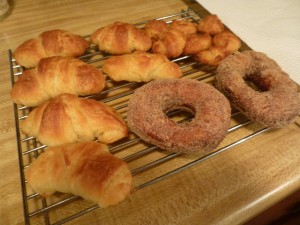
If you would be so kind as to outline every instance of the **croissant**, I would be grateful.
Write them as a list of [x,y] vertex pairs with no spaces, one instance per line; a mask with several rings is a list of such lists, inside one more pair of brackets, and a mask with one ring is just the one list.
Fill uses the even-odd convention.
[[195,60],[203,64],[214,66],[216,66],[220,64],[220,62],[228,56],[228,54],[224,49],[220,47],[213,46],[207,50],[201,51],[195,54],[194,57]]
[[106,52],[113,54],[123,54],[130,53],[136,50],[146,51],[150,49],[152,44],[151,38],[147,34],[145,31],[130,24],[121,22],[117,22],[108,25],[97,30],[92,34],[90,38],[92,43],[98,45],[99,49]]
[[65,193],[71,193],[82,197],[96,203],[101,207],[105,207],[119,203],[129,195],[132,183],[132,175],[126,163],[109,153],[106,145],[94,142],[84,142],[80,143],[72,144],[56,147],[50,147],[33,162],[26,171],[26,177],[29,184],[34,191],[44,196],[50,195],[57,191]]
[[26,134],[38,138],[40,142],[48,146],[56,146],[70,143],[94,140],[96,138],[101,142],[106,144],[114,142],[128,135],[128,131],[127,126],[119,114],[109,106],[93,99],[88,99],[80,98],[74,95],[65,93],[58,96],[33,109],[21,125],[21,130]]
[[197,32],[197,25],[194,23],[187,20],[173,20],[170,25],[170,28],[173,29],[177,29],[183,33],[184,33],[185,36],[190,36],[188,35],[196,34]]
[[197,29],[198,31],[203,33],[207,33],[211,35],[216,35],[216,34],[221,32],[225,30],[224,26],[222,22],[218,17],[217,15],[213,14],[205,17],[204,18],[202,21],[201,20],[197,26]]
[[76,35],[64,30],[52,30],[41,33],[38,38],[29,40],[20,45],[14,52],[13,55],[17,62],[22,66],[29,68],[36,67],[40,59],[53,56],[64,56],[77,57],[83,55],[85,51],[89,46],[89,42],[80,36]]
[[176,78],[180,78],[182,75],[180,68],[176,63],[172,62],[165,56],[161,54],[154,54],[143,52],[134,52],[134,53],[118,56],[114,56],[108,59],[104,63],[103,68],[103,72],[107,74],[110,78],[116,81],[127,80],[125,81],[142,82],[147,82],[151,80],[159,79]]
[[155,53],[159,53],[165,55],[169,58],[174,58],[180,56],[183,52],[186,42],[186,36],[180,31],[176,29],[169,29],[163,38],[155,41],[154,42],[152,46],[152,52]]
[[164,36],[168,29],[168,26],[166,22],[162,20],[152,20],[146,23],[144,28],[146,32],[151,38],[153,40],[161,39]]
[[53,56],[55,57],[46,58],[42,59],[36,68],[25,70],[23,73],[15,83],[10,93],[13,101],[18,104],[21,104],[29,106],[36,106],[62,93],[71,93],[77,95],[85,95],[94,94],[102,91],[105,85],[105,79],[101,71],[92,65],[89,65],[78,59],[67,57]]
[[195,54],[201,51],[206,50],[210,48],[212,43],[212,39],[210,35],[206,33],[207,34],[198,34],[190,35],[187,39],[186,44],[184,48],[183,53],[185,55],[190,55]]

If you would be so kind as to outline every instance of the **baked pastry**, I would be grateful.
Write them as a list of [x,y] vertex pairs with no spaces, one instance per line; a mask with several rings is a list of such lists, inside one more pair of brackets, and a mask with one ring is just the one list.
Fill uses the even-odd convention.
[[241,42],[239,38],[235,35],[229,31],[223,31],[214,36],[212,41],[214,46],[223,48],[226,53],[227,54],[229,55],[233,53],[238,50],[241,46]]
[[128,131],[127,126],[119,114],[111,107],[101,102],[91,99],[80,98],[71,94],[62,94],[39,106],[31,111],[28,116],[21,125],[21,130],[26,134],[38,138],[40,142],[48,146],[56,146],[70,143],[94,140],[96,138],[103,143],[112,143],[128,135]]
[[36,67],[40,59],[53,56],[64,56],[77,57],[83,55],[85,51],[89,46],[89,42],[80,36],[76,35],[64,30],[55,29],[55,30],[46,31],[40,34],[38,38],[29,40],[20,45],[13,53],[13,56],[20,65],[29,68]]
[[213,36],[225,30],[225,28],[222,22],[218,17],[217,15],[213,14],[212,14],[203,18],[203,20],[201,20],[197,26],[198,31],[202,33],[207,33]]
[[103,68],[103,72],[106,74],[112,79],[116,81],[127,80],[125,81],[143,82],[147,82],[151,80],[173,78],[178,78],[182,76],[182,73],[179,66],[175,63],[170,61],[167,57],[161,54],[153,54],[145,52],[134,52],[134,53],[118,56],[114,56],[108,59],[104,63]]
[[212,40],[212,44],[210,48],[196,53],[194,56],[195,60],[201,63],[210,65],[215,66],[219,65],[223,59],[224,59],[233,53],[237,51],[238,51],[241,46],[241,42],[239,38],[229,31],[222,31],[215,35]]
[[90,38],[92,43],[98,45],[99,49],[106,52],[113,54],[123,54],[130,53],[136,50],[146,51],[150,49],[152,44],[151,38],[147,34],[144,30],[138,28],[131,24],[120,22],[115,22],[97,30],[92,34]]
[[186,20],[182,19],[184,20],[173,20],[170,25],[169,28],[172,29],[176,29],[182,32],[186,36],[187,36],[198,33],[197,32],[197,25],[194,23],[190,21]]
[[207,34],[198,34],[190,35],[187,39],[186,44],[184,48],[183,53],[185,55],[190,55],[198,53],[198,52],[206,50],[210,48],[212,43],[212,39],[210,35],[206,33]]
[[169,29],[165,34],[163,38],[158,40],[154,41],[152,47],[152,52],[155,53],[163,54],[169,58],[175,58],[181,55],[185,46],[186,42],[186,36],[180,31],[176,29]]
[[194,59],[199,62],[203,64],[214,66],[216,66],[220,64],[222,60],[226,58],[228,55],[226,51],[221,47],[212,46],[212,47],[207,50],[201,51],[193,55]]
[[83,142],[57,147],[50,147],[33,162],[26,171],[26,177],[28,182],[32,189],[41,195],[46,196],[52,194],[57,191],[77,195],[96,203],[101,207],[105,207],[116,204],[125,199],[130,193],[132,182],[132,175],[126,163],[109,153],[108,149],[106,145],[94,142]]
[[105,79],[101,71],[96,68],[95,66],[87,64],[80,60],[75,58],[67,57],[53,56],[55,57],[45,58],[41,60],[37,67],[29,70],[25,70],[23,73],[15,83],[10,93],[13,101],[18,104],[22,104],[28,106],[36,106],[62,93],[70,93],[83,96],[101,92],[105,86]]
[[[128,104],[127,122],[131,130],[138,136],[145,141],[168,151],[182,153],[209,152],[216,148],[226,135],[230,124],[231,110],[229,102],[226,97],[211,85],[192,79],[173,79],[171,80],[160,80],[152,81],[144,85],[135,91]],[[190,112],[194,116],[192,120],[186,123],[176,123],[165,114],[171,111],[182,110],[186,112]]]
[[162,20],[152,20],[148,22],[145,25],[144,29],[148,35],[153,40],[161,39],[164,36],[168,29],[168,26],[166,22]]

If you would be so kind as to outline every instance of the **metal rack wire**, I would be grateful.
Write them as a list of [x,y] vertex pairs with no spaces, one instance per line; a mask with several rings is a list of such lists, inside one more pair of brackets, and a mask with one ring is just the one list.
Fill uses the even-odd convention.
[[[131,168],[134,179],[134,190],[137,191],[171,176],[178,173],[232,148],[268,130],[268,129],[253,123],[243,116],[236,110],[232,115],[232,125],[228,132],[228,136],[233,133],[235,138],[226,138],[216,150],[208,154],[196,154],[190,157],[186,157],[177,153],[168,153],[144,142],[131,133],[129,137],[109,146],[110,151],[127,162]],[[31,109],[28,107],[14,104],[16,127],[16,132],[18,148],[23,200],[25,220],[25,224],[42,223],[47,225],[54,224],[63,224],[99,208],[99,207],[81,199],[81,197],[64,194],[47,198],[41,198],[38,194],[33,192],[27,185],[25,172],[31,161],[44,151],[46,146],[40,143],[35,138],[26,136],[20,131],[20,121],[26,118]],[[143,84],[137,83],[121,82],[117,82],[107,79],[107,89],[96,95],[86,96],[103,102],[112,106],[126,119],[126,114],[127,102],[134,90]],[[178,63],[183,72],[185,78],[196,79],[202,82],[211,83],[214,77],[215,68],[203,65],[201,65],[188,56],[173,59],[174,62]],[[86,62],[101,68],[103,61],[109,57],[109,55],[99,51],[92,45],[85,55],[80,58]],[[177,19],[187,19],[196,22],[201,21],[201,16],[189,8],[178,13],[158,18],[167,22]],[[23,68],[16,63],[10,51],[11,82],[14,83],[18,76],[22,74]],[[69,209],[72,208],[73,213],[66,217],[62,218],[58,215],[61,210]],[[147,21],[134,24],[141,28]],[[246,128],[247,131],[237,135],[242,128]],[[168,164],[169,171],[164,168],[166,164]],[[89,34],[85,38],[89,39]],[[144,176],[145,172],[149,175]]]

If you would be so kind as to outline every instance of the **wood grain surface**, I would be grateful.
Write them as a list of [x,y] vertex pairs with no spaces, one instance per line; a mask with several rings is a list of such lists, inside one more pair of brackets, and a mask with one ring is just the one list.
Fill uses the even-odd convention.
[[[120,224],[145,225],[151,224],[155,225],[218,224],[242,224],[300,188],[300,120],[298,116],[296,122],[282,129],[270,130],[188,169],[152,185],[135,191],[123,202],[116,206],[94,210],[68,223],[69,224],[95,224],[116,225]],[[14,49],[20,44],[44,31],[56,28],[65,29],[77,34],[84,35],[90,34],[99,27],[115,21],[122,21],[134,23],[179,12],[194,3],[192,1],[172,0],[174,1],[162,0],[143,1],[133,0],[122,1],[112,0],[104,0],[100,1],[92,0],[85,1],[73,0],[60,1],[14,0],[12,14],[0,23],[0,114],[0,141],[1,145],[0,156],[0,194],[1,198],[0,211],[0,224],[24,224],[22,200],[13,105],[9,95],[11,84],[8,57],[8,49]],[[94,205],[76,198],[73,203],[52,211],[51,216],[53,223],[58,218],[63,218],[71,215],[82,207],[89,207]],[[151,179],[154,173],[164,172],[178,165],[183,161],[193,161],[197,156],[184,156],[159,168],[160,171],[151,171],[137,175],[134,180],[136,187],[147,179]],[[244,127],[238,134],[230,134],[220,146],[226,146],[227,142],[238,140],[239,135],[244,136],[256,129],[260,129],[258,125]],[[44,224],[44,218],[42,213],[32,224]]]

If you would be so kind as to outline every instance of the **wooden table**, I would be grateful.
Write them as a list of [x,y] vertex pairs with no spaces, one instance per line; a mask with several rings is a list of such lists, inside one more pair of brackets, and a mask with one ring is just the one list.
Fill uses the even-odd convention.
[[[153,224],[157,225],[176,224],[241,224],[287,196],[300,187],[300,120],[298,116],[296,122],[284,128],[277,130],[268,131],[231,149],[215,156],[180,173],[137,191],[119,205],[105,209],[99,209],[85,215],[71,222],[73,224],[131,224],[138,225]],[[24,222],[15,127],[13,107],[9,94],[11,87],[7,50],[13,49],[26,40],[36,36],[43,31],[56,28],[65,29],[81,35],[86,35],[100,27],[114,21],[123,21],[134,23],[174,13],[187,8],[189,1],[177,0],[170,1],[166,0],[141,1],[135,0],[119,1],[115,0],[95,1],[57,1],[15,0],[12,13],[8,18],[0,22],[0,86],[1,90],[0,101],[0,110],[1,114],[0,125],[1,160],[0,165],[1,176],[0,181],[1,194],[0,215],[0,224],[23,224]]]

